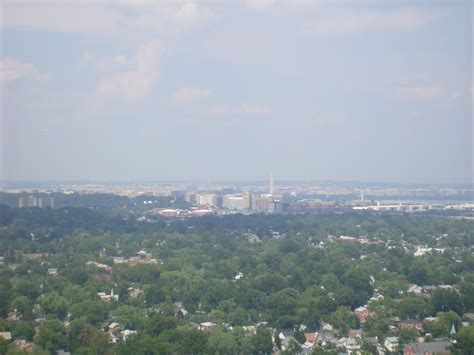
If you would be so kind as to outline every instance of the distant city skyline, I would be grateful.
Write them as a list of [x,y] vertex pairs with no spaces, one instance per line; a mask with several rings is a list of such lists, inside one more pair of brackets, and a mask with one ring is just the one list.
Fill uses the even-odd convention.
[[122,1],[80,2],[8,1],[1,2],[0,32],[0,181],[266,181],[272,171],[277,186],[279,181],[313,181],[472,184],[473,164],[472,3],[468,1],[352,2],[256,0],[224,2],[182,0],[163,2],[120,0]]

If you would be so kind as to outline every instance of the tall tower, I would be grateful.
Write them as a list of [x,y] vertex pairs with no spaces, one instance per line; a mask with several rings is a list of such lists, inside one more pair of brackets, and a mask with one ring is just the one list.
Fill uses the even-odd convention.
[[270,195],[273,195],[274,190],[273,185],[273,175],[271,171],[270,176]]

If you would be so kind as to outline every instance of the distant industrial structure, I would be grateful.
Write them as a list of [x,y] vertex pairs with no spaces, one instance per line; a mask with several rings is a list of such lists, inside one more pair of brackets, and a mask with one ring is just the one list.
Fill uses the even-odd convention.
[[433,209],[433,206],[429,204],[412,203],[408,203],[388,204],[382,204],[378,201],[375,205],[355,206],[352,208],[355,210],[361,210],[384,211],[407,212],[418,212],[425,211]]
[[19,208],[32,208],[30,207],[46,208],[44,207],[54,208],[54,198],[52,197],[36,197],[32,195],[27,195],[29,196],[22,196],[19,198],[18,205]]

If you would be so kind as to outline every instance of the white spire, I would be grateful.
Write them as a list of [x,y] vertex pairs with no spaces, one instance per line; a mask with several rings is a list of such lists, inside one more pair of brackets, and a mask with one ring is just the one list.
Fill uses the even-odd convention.
[[274,191],[273,184],[273,175],[271,171],[270,176],[270,195],[273,195],[273,189]]

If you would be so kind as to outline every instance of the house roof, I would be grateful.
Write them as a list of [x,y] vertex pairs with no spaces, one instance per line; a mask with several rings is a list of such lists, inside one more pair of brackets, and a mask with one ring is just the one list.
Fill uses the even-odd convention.
[[6,340],[10,340],[12,339],[11,332],[0,332],[0,337],[1,337]]
[[428,353],[446,352],[451,345],[451,343],[449,342],[426,342],[422,343],[411,343],[406,346],[411,346],[416,352],[421,354]]

